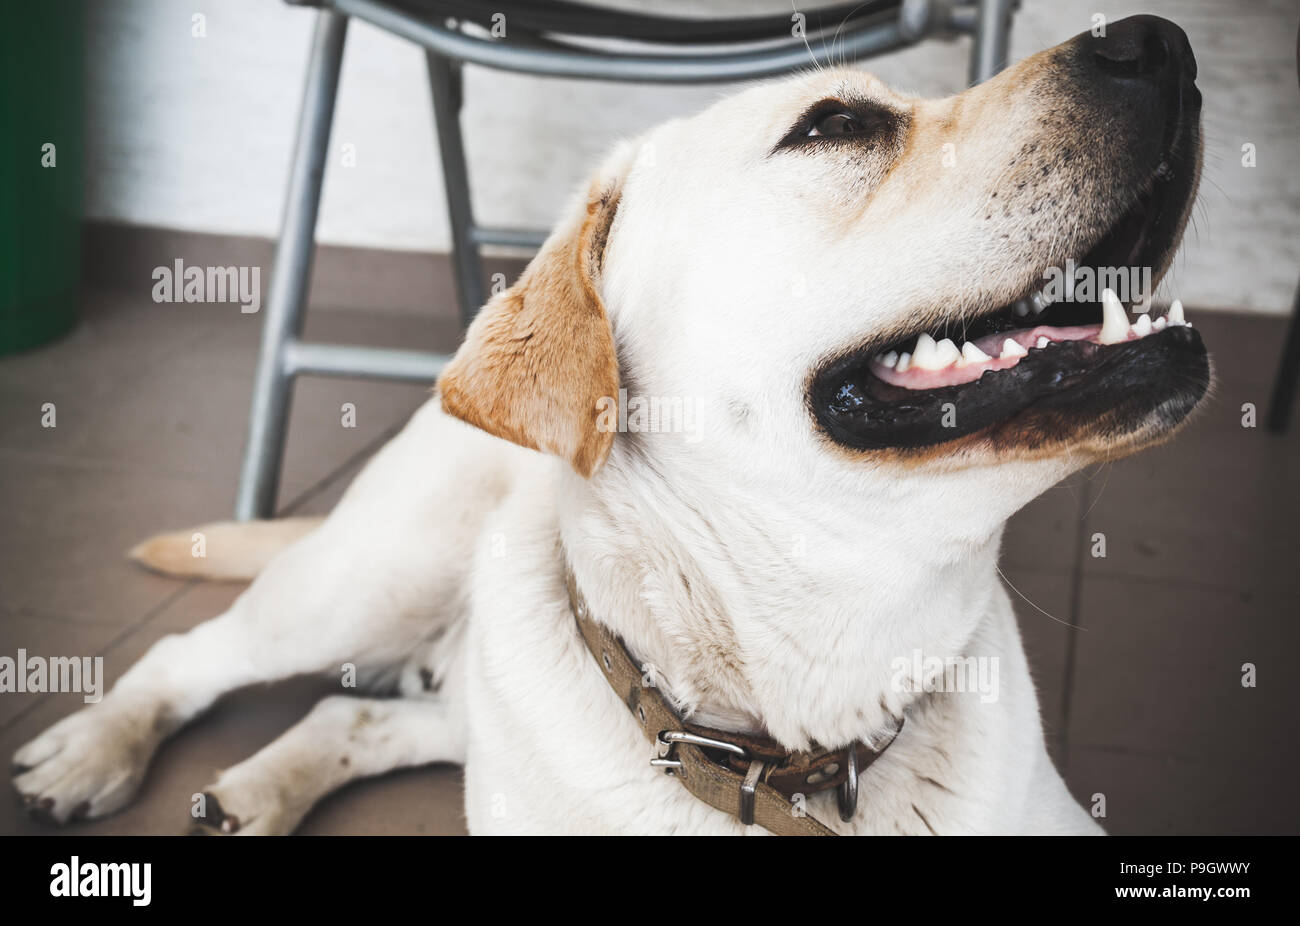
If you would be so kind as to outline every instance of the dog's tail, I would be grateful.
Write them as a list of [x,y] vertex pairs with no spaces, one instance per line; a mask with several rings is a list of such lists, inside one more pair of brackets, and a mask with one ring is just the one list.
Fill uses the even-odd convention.
[[128,556],[146,568],[168,576],[221,581],[250,581],[279,552],[318,527],[324,519],[317,516],[241,522],[215,522],[191,529],[155,535],[130,550]]

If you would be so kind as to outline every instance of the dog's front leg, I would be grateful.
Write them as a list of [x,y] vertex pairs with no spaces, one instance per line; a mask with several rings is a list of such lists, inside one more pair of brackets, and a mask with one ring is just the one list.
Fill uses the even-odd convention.
[[303,720],[247,760],[221,773],[192,811],[198,816],[195,834],[282,835],[292,832],[312,806],[324,796],[352,781],[398,769],[440,762],[464,762],[465,725],[456,701],[441,697],[426,699],[377,699],[334,695],[321,700]]
[[53,824],[100,817],[119,809],[132,798],[158,745],[223,694],[240,686],[256,674],[278,677],[282,672],[252,672],[251,657],[257,641],[250,637],[246,592],[228,612],[182,635],[170,635],[157,641],[101,701],[65,717],[14,753],[14,786],[34,817]]
[[267,681],[293,674],[289,666],[272,665],[277,654],[288,654],[293,648],[267,648],[250,629],[243,598],[229,611],[185,634],[166,636],[155,643],[101,701],[65,717],[14,753],[14,785],[34,817],[53,824],[105,816],[126,804],[134,796],[158,744],[227,692],[254,681]]
[[328,527],[303,540],[277,558],[227,612],[183,634],[162,638],[125,674],[102,700],[61,720],[14,754],[15,786],[35,817],[55,824],[107,815],[132,798],[159,743],[226,693],[240,687],[304,674],[341,671],[344,664],[353,664],[360,673],[397,665],[441,619],[438,591],[411,580],[399,584],[411,593],[405,604],[387,592],[382,569],[375,583],[357,581],[357,570],[369,568],[366,552],[347,542],[348,524],[331,531]]

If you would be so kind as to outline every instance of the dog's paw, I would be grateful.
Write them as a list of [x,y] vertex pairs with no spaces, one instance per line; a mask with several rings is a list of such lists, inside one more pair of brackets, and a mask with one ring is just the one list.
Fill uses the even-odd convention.
[[13,757],[13,785],[31,817],[45,823],[60,824],[98,818],[118,810],[131,800],[140,784],[158,741],[147,718],[97,704],[68,716],[16,751]]
[[284,802],[284,789],[264,780],[260,782],[247,776],[238,776],[233,780],[228,772],[203,792],[201,805],[189,831],[189,835],[288,835],[293,831],[310,807],[298,808]]

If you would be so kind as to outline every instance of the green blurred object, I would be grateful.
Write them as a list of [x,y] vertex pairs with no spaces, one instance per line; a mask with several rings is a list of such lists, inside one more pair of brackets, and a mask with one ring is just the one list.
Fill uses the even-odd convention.
[[0,355],[32,348],[65,334],[76,322],[80,279],[83,157],[83,6],[79,0],[6,4],[0,29]]

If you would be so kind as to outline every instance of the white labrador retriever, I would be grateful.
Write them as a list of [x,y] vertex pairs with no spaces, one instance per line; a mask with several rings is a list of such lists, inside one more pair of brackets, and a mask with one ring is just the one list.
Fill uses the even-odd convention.
[[[225,693],[241,686],[354,665],[379,697],[331,696],[276,741],[209,784],[201,824],[215,832],[289,833],[319,798],[351,779],[427,762],[464,763],[468,825],[473,833],[740,833],[784,830],[772,807],[834,833],[1099,833],[1049,761],[1015,617],[995,571],[1003,526],[1012,513],[1068,473],[1168,437],[1208,389],[1208,357],[1178,306],[1131,321],[1119,301],[1082,290],[1045,309],[1044,272],[1073,260],[1088,270],[1148,266],[1158,280],[1176,247],[1200,177],[1199,99],[1191,50],[1180,28],[1140,16],[1037,54],[985,84],[943,101],[906,98],[856,70],[820,71],[755,87],[617,149],[516,284],[484,307],[433,398],[370,463],[326,521],[207,526],[207,559],[190,559],[190,530],[153,539],[135,556],[164,572],[257,578],[226,614],[157,643],[100,702],[60,721],[16,753],[16,787],[38,815],[57,822],[108,815],[131,799],[158,744]],[[701,745],[646,726],[635,692],[615,691],[608,652],[585,645],[565,584],[566,561],[594,626],[616,634],[685,731],[710,728],[723,742]],[[842,750],[804,789],[772,785],[784,759],[761,761],[726,736],[804,755]],[[684,750],[717,766],[724,800],[705,801],[689,789]],[[996,672],[996,687],[953,691],[972,665]],[[769,826],[743,822],[757,794]]]

